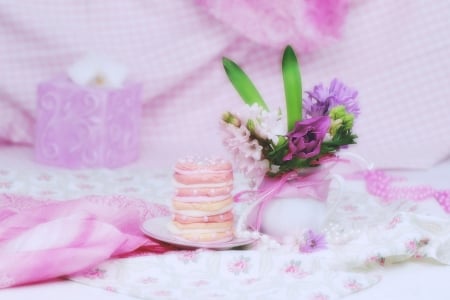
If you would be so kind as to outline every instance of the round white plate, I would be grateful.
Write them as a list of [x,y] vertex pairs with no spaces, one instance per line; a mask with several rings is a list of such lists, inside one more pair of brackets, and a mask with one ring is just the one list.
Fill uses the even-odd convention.
[[256,240],[252,238],[234,238],[230,241],[217,243],[203,243],[190,241],[186,241],[178,239],[167,229],[167,224],[171,221],[171,217],[164,217],[152,218],[146,221],[141,225],[141,229],[143,233],[154,239],[167,243],[185,248],[204,248],[218,250],[224,250],[247,245],[252,243]]

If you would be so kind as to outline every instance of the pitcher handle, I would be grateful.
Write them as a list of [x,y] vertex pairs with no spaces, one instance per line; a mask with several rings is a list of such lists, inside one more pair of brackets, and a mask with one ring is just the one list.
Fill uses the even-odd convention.
[[374,164],[365,159],[364,157],[360,155],[350,151],[347,151],[339,153],[339,157],[348,158],[357,162],[361,169],[366,170],[370,170],[374,168]]
[[[255,200],[251,200],[251,204],[246,206],[238,218],[236,225],[237,234],[239,235],[241,233],[245,231],[250,231],[246,228],[248,228],[247,224],[248,218],[253,210],[254,209],[264,200],[260,197],[259,199]],[[248,192],[253,194],[251,197],[254,197],[257,193],[257,191]]]
[[[341,201],[344,194],[345,188],[345,181],[344,177],[338,174],[331,174],[331,178],[338,184],[338,194],[336,198],[331,206],[328,210],[325,224],[334,212]],[[369,162],[362,156],[352,152],[348,151],[339,153],[339,157],[347,158],[353,161],[356,161],[361,170],[370,170],[374,168],[374,164]]]

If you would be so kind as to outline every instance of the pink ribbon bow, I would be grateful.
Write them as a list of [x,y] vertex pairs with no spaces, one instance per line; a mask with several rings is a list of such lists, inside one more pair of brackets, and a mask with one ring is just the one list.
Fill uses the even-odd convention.
[[262,214],[267,204],[276,197],[298,197],[300,202],[302,198],[308,197],[316,199],[323,202],[327,200],[331,178],[328,176],[331,166],[322,166],[317,168],[311,169],[304,173],[294,171],[284,174],[283,176],[274,178],[266,177],[264,179],[256,191],[244,191],[237,194],[233,197],[235,202],[255,201],[259,202],[257,209],[249,214],[247,222],[248,226],[254,230],[260,231]]

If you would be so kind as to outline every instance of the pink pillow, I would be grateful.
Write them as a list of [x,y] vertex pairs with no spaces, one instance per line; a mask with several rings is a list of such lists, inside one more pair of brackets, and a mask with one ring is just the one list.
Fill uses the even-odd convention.
[[230,0],[226,1],[206,0],[195,0],[198,4],[204,7],[209,13],[242,36],[256,43],[280,50],[290,43],[298,52],[306,53],[325,45],[331,40],[339,37],[349,8],[349,0],[308,0],[304,1],[292,0],[277,1],[269,0]]

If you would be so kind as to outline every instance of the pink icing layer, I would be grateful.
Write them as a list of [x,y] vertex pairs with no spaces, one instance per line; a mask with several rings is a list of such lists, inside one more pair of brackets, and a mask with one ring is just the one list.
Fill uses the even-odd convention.
[[186,158],[178,160],[174,168],[183,171],[231,171],[232,169],[231,163],[223,159],[215,158]]
[[174,214],[173,219],[173,220],[178,222],[182,224],[201,223],[224,222],[233,220],[233,214],[230,210],[228,212],[221,214],[210,216],[198,217],[194,217],[178,214]]
[[224,195],[228,195],[231,193],[232,189],[233,188],[231,184],[229,186],[210,188],[177,188],[175,194],[177,196],[183,197],[196,196],[202,197],[203,196],[213,196]]
[[198,173],[192,172],[189,174],[183,174],[175,173],[174,176],[175,180],[180,183],[189,185],[192,184],[196,184],[220,183],[229,182],[233,180],[233,175],[231,171],[224,173],[206,173],[200,172]]
[[182,197],[176,196],[172,199],[175,201],[191,203],[211,202],[216,202],[224,200],[228,198],[230,198],[230,194],[226,195],[212,196],[184,196]]

